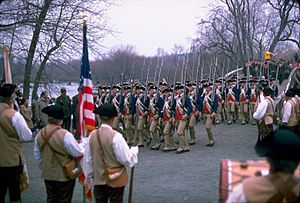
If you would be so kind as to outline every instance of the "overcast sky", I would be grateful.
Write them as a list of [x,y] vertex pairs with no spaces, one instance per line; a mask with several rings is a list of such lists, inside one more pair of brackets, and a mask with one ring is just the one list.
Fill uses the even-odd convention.
[[131,45],[135,47],[135,50],[138,54],[143,55],[151,56],[156,54],[159,47],[170,53],[175,44],[184,46],[187,50],[190,43],[190,39],[195,37],[196,27],[196,23],[200,21],[201,18],[205,18],[208,12],[209,4],[213,0],[118,0],[118,6],[111,7],[108,13],[109,22],[113,27],[116,32],[114,37],[110,36],[104,40],[104,44],[108,49],[113,48],[117,48],[123,45]]

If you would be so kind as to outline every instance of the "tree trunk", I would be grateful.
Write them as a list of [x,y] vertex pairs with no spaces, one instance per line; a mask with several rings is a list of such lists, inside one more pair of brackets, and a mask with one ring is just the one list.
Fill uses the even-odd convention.
[[38,42],[41,29],[45,19],[52,0],[45,0],[40,14],[37,22],[36,23],[32,38],[25,66],[24,82],[23,97],[25,98],[29,98],[30,81],[31,79],[32,64],[35,53],[36,47]]

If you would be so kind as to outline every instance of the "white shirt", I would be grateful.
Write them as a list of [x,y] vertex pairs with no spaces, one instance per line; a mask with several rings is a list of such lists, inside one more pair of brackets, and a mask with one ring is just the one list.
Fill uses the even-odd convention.
[[[132,167],[136,164],[138,163],[138,148],[137,146],[129,148],[125,140],[121,134],[117,132],[114,136],[112,141],[112,145],[115,156],[118,162],[119,162],[123,165],[128,167]],[[85,176],[89,179],[93,178],[93,160],[91,152],[90,146],[91,145],[87,144],[83,159],[82,168]],[[112,127],[106,124],[101,124],[102,129],[103,128],[112,128]]]
[[257,108],[253,115],[253,118],[257,120],[261,120],[264,116],[266,113],[268,105],[268,102],[266,100],[267,96],[265,99],[263,95],[260,95],[260,103],[259,103]]
[[32,133],[30,129],[28,127],[26,122],[24,118],[19,112],[15,112],[12,117],[12,125],[15,129],[19,137],[22,142],[30,141],[32,137]]
[[289,120],[292,113],[292,104],[290,102],[286,101],[284,104],[283,109],[283,113],[282,122],[284,123],[288,123]]
[[234,188],[232,192],[230,192],[226,201],[226,203],[243,203],[247,202],[245,197],[243,185],[241,182],[240,184],[235,187]]
[[[66,149],[69,154],[73,157],[79,157],[83,155],[88,142],[88,138],[82,138],[80,144],[76,141],[74,137],[71,133],[67,131],[64,136],[64,138],[63,142]],[[40,170],[42,166],[42,154],[38,145],[37,140],[37,136],[35,139],[34,152],[34,156],[38,163]]]

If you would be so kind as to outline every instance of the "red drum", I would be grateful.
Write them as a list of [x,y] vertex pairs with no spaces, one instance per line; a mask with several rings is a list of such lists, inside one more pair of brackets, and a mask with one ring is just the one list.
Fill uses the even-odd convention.
[[[232,192],[234,187],[235,187],[240,183],[246,178],[256,176],[268,175],[269,171],[269,165],[267,161],[265,160],[257,160],[259,161],[247,160],[242,161],[240,160],[222,160],[221,163],[220,179],[219,192],[219,202],[221,203],[225,203],[230,193],[231,192]],[[300,171],[300,165],[297,170],[295,171]],[[299,173],[297,173],[296,176],[299,176]]]

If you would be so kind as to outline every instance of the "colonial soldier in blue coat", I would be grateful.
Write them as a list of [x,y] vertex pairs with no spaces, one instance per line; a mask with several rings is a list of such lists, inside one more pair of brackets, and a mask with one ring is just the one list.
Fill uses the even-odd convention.
[[213,124],[217,114],[218,106],[218,98],[216,94],[213,94],[212,89],[212,84],[210,83],[205,83],[203,86],[205,89],[200,99],[200,103],[199,107],[200,117],[204,119],[205,121],[205,125],[209,141],[209,142],[205,145],[210,147],[214,145],[215,143],[211,129],[212,124]]
[[133,130],[131,126],[132,126],[133,117],[135,113],[135,106],[136,98],[131,89],[131,86],[126,84],[125,83],[123,89],[124,91],[120,106],[120,111],[123,118],[124,124],[124,135],[125,133],[127,143],[131,145],[132,143],[133,145]]
[[238,92],[237,88],[234,83],[236,81],[232,79],[228,79],[230,80],[227,80],[228,86],[226,89],[226,95],[225,99],[227,112],[228,124],[229,125],[233,124],[231,123],[236,121],[236,106],[238,102]]
[[188,118],[190,115],[192,111],[191,110],[191,103],[187,96],[185,95],[183,90],[185,86],[181,85],[177,85],[175,89],[176,89],[176,93],[175,102],[176,105],[175,110],[175,115],[176,121],[178,124],[177,131],[179,142],[179,146],[176,152],[176,153],[180,153],[187,152],[190,150],[186,140],[185,134],[185,130],[186,126],[188,123]]
[[146,128],[145,127],[147,121],[147,117],[149,114],[149,106],[150,100],[148,96],[143,93],[143,92],[145,89],[146,88],[139,84],[135,86],[137,99],[136,102],[136,116],[138,116],[138,120],[137,127],[139,138],[138,146],[140,147],[144,147],[144,138],[148,137]]
[[187,88],[188,90],[187,97],[188,109],[189,118],[188,123],[189,131],[190,135],[190,139],[189,144],[191,145],[195,144],[196,140],[195,133],[195,127],[199,112],[198,111],[198,107],[196,95],[195,84],[191,83],[187,83]]
[[150,97],[149,109],[150,131],[150,135],[153,141],[153,145],[151,148],[151,150],[158,150],[160,146],[160,142],[158,134],[158,129],[159,119],[162,119],[163,115],[162,113],[163,103],[164,103],[162,97],[160,97],[158,92],[156,92],[157,88],[156,86],[152,85],[150,85],[149,88],[149,99]]

